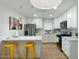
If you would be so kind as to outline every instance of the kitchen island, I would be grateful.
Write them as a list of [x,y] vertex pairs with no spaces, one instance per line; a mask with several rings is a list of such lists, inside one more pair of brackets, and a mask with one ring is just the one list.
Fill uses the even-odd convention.
[[[31,42],[31,41],[35,43],[35,47],[36,57],[38,59],[40,59],[41,55],[41,44],[42,36],[21,36],[19,37],[15,37],[17,38],[13,37],[10,38],[1,40],[1,43],[4,43],[6,41],[14,41],[18,42],[20,51],[20,55],[22,58],[23,51],[23,47],[26,42]],[[17,52],[16,50],[15,53],[14,57],[17,58],[17,54],[16,56]]]

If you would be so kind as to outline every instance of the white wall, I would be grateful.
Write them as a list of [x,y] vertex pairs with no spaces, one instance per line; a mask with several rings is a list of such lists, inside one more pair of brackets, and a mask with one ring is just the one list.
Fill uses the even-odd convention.
[[[26,21],[25,22],[25,17],[24,17],[16,11],[13,10],[5,6],[1,5],[0,6],[0,40],[1,40],[8,35],[9,35],[9,34],[11,30],[9,30],[9,16],[19,19],[22,18],[23,25]],[[18,31],[22,33],[23,30]],[[10,33],[10,35],[11,35],[11,34]]]
[[77,5],[72,6],[70,9],[69,9],[63,14],[59,17],[54,19],[54,28],[60,28],[60,22],[64,21],[62,20],[67,20],[67,24],[68,28],[77,28]]

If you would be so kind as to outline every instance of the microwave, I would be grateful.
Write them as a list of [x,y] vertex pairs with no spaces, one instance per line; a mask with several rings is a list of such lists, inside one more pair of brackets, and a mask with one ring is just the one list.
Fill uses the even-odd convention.
[[60,28],[63,29],[67,29],[67,21],[62,21],[60,24]]

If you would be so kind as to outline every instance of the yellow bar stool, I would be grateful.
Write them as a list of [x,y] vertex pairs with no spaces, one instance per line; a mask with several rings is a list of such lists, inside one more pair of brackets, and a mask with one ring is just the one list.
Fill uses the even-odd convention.
[[24,46],[24,50],[22,51],[24,51],[23,55],[23,59],[28,59],[28,49],[29,49],[31,57],[31,59],[35,59],[36,57],[35,48],[35,44],[32,42],[27,42],[29,43],[25,43]]
[[6,59],[3,57],[5,57],[4,53],[5,55],[5,49],[8,48],[9,48],[10,52],[10,59],[14,59],[14,49],[17,48],[18,56],[20,59],[20,53],[19,48],[17,43],[13,42],[8,42],[4,44],[3,43],[2,52],[2,59]]

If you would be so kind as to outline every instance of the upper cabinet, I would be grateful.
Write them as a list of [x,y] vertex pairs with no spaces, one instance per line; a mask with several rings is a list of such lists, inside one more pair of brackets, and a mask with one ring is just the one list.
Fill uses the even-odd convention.
[[42,28],[42,19],[40,18],[34,18],[33,21],[34,24],[36,24],[36,28]]
[[77,28],[77,23],[78,25],[77,20],[78,20],[77,17],[78,16],[77,13],[77,6],[76,5],[70,9],[67,13],[67,27],[70,28]]
[[58,28],[60,28],[60,22],[58,21],[61,21],[55,18],[54,21],[53,29]]
[[78,25],[77,19],[78,21],[77,17],[78,19],[77,15],[78,17],[77,12],[77,5],[75,5],[72,7],[59,17],[54,19],[54,28],[60,28],[60,23],[65,20],[67,20],[67,28],[77,28],[77,23]]

